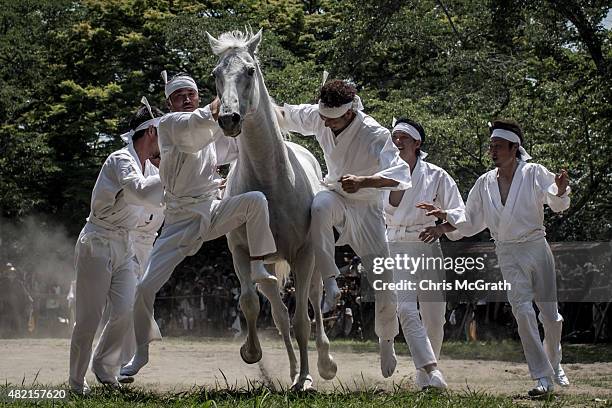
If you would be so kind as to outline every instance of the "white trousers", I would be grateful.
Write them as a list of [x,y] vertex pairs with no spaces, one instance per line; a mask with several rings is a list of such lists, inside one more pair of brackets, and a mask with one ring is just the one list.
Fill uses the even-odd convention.
[[138,267],[136,270],[138,279],[142,278],[146,270],[150,257],[155,239],[155,237],[151,237],[151,239],[147,241],[143,241],[136,238],[133,243],[133,247],[136,259],[138,263]]
[[137,345],[141,346],[162,338],[153,316],[155,295],[168,280],[176,266],[187,256],[191,255],[200,247],[202,242],[218,238],[246,223],[246,229],[250,256],[254,257],[267,255],[276,252],[275,242],[269,225],[269,217],[267,200],[261,192],[249,192],[235,196],[216,200],[211,203],[209,228],[202,229],[202,218],[199,214],[185,211],[166,216],[166,220],[161,232],[153,247],[147,268],[137,287],[134,308],[134,327]]
[[[394,278],[396,282],[406,281],[415,283],[417,290],[401,290],[397,291],[398,299],[398,317],[416,369],[438,362],[444,335],[445,313],[446,305],[443,294],[439,292],[425,292],[419,289],[419,281],[424,280],[439,282],[443,279],[443,271],[435,270],[427,270],[422,268],[413,273],[406,269],[394,269]],[[395,258],[397,255],[413,257],[436,258],[443,259],[443,255],[439,241],[430,244],[418,241],[389,242],[391,257]]]
[[[503,277],[511,286],[511,290],[507,290],[508,299],[517,322],[519,334],[531,376],[535,379],[553,375],[553,369],[560,363],[562,355],[560,342],[561,338],[563,317],[558,313],[556,297],[556,275],[553,255],[546,240],[542,238],[536,241],[520,243],[496,243],[496,252]],[[533,305],[534,300],[539,310],[539,319],[543,325],[545,335],[544,342],[540,340],[536,315]]]
[[[145,272],[152,249],[152,246],[156,236],[151,235],[145,239],[141,239],[137,234],[132,242],[133,244],[133,249],[137,264],[135,270],[137,280],[140,280]],[[125,334],[124,340],[121,349],[121,356],[120,360],[122,366],[128,363],[136,351],[137,346],[136,345],[133,322],[133,318],[129,318],[129,326]],[[110,315],[109,298],[107,302],[96,335],[101,334],[104,327],[108,322]]]
[[[345,236],[346,241],[361,259],[371,286],[376,279],[388,283],[393,282],[393,272],[387,269],[381,274],[373,274],[373,264],[375,258],[385,258],[389,256],[389,251],[386,241],[385,226],[381,203],[367,201],[349,200],[339,194],[332,191],[321,191],[315,195],[311,208],[311,234],[314,247],[316,266],[320,272],[323,279],[339,275],[339,271],[335,263],[335,245],[333,231],[333,227],[338,228]],[[397,297],[395,291],[387,290],[376,290],[375,295],[375,331],[379,338],[386,340],[394,339],[399,332],[399,327],[397,317]]]
[[71,340],[70,357],[70,375],[69,380],[71,388],[78,390],[82,389],[86,372],[91,358],[93,340],[108,298],[109,319],[103,330],[94,353],[92,368],[101,379],[112,381],[119,374],[121,345],[130,326],[136,281],[135,267],[137,267],[127,232],[115,232],[87,223],[81,232],[75,248],[76,290],[76,318]]

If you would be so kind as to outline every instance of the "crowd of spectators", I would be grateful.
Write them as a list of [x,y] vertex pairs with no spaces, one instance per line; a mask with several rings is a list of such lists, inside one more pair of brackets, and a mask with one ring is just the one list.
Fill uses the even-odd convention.
[[[224,240],[217,240],[208,244],[199,255],[185,259],[158,294],[155,303],[155,317],[163,335],[194,336],[241,336],[246,328],[239,304],[240,286],[230,261],[231,257]],[[552,244],[557,264],[560,311],[564,318],[564,340],[580,342],[612,341],[612,313],[609,300],[612,287],[609,276],[610,258],[609,248],[600,248],[598,257],[593,255],[598,249],[559,244]],[[68,336],[74,320],[74,288],[59,281],[29,275],[11,263],[3,262],[0,267],[0,337],[47,336]],[[338,249],[336,260],[341,273],[337,280],[343,294],[334,310],[323,310],[326,330],[329,338],[374,339],[374,294],[365,281],[365,275],[359,259],[346,247]],[[448,297],[445,339],[487,340],[506,338],[518,338],[515,322],[508,304],[481,293],[460,293]],[[258,328],[275,332],[270,306],[266,298],[260,294],[261,311],[258,321]],[[295,288],[290,277],[285,284],[282,296],[292,318],[295,312]],[[492,248],[481,245],[476,251],[487,252],[485,273],[495,277],[499,272]]]
[[9,262],[0,265],[0,338],[10,338],[27,336],[37,332],[50,336],[64,336],[68,331],[69,327],[70,311],[67,299],[68,288],[63,288],[61,284],[54,281],[32,280],[29,274]]

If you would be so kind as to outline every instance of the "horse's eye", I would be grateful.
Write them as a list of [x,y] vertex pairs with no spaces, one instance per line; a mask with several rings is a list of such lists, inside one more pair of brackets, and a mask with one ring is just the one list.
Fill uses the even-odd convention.
[[249,67],[247,72],[249,76],[253,76],[255,72],[255,67]]
[[216,78],[216,73],[217,72],[213,71],[212,70],[211,75],[213,78]]

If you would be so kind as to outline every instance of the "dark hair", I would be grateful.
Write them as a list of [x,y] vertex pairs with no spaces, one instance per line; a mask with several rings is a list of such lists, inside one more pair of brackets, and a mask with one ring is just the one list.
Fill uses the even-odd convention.
[[[396,120],[396,125],[399,123],[406,123],[416,128],[421,138],[421,146],[423,146],[425,142],[426,136],[425,131],[421,124],[417,122],[407,118],[401,118]],[[418,157],[421,155],[420,146],[416,151],[416,156]]]
[[357,93],[357,90],[355,86],[346,81],[340,80],[333,80],[328,82],[321,88],[320,95],[320,100],[325,106],[332,107],[338,107],[352,101]]
[[[143,123],[151,119],[152,119],[150,114],[146,106],[141,106],[134,115],[131,119],[129,124],[131,129],[135,129]],[[132,137],[132,141],[135,141],[144,135],[146,129],[142,129],[135,133]],[[151,105],[151,110],[154,116],[157,117],[163,116],[163,112],[159,109]]]
[[[523,133],[522,129],[520,125],[516,120],[512,119],[497,119],[492,122],[489,128],[490,134],[496,129],[501,129],[513,132],[513,133],[517,134],[519,138],[522,146],[524,141],[523,137]],[[515,156],[520,159],[520,153],[517,149]],[[509,142],[510,146],[516,143]]]

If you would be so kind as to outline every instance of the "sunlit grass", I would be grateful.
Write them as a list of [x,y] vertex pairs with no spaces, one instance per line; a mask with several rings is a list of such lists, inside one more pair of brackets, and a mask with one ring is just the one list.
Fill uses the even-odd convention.
[[[120,390],[111,390],[95,386],[89,396],[70,394],[65,401],[52,401],[48,400],[38,401],[35,405],[45,407],[49,406],[64,405],[76,407],[185,407],[229,407],[233,408],[250,407],[394,407],[454,407],[461,408],[506,407],[525,406],[519,401],[515,401],[510,396],[494,396],[482,392],[469,390],[454,392],[442,392],[434,390],[419,392],[403,391],[398,387],[394,392],[383,391],[375,387],[362,387],[361,391],[348,391],[341,385],[335,389],[322,393],[313,392],[299,393],[251,382],[246,388],[214,388],[194,387],[188,391],[159,393],[134,387],[126,387]],[[29,406],[32,402],[11,400],[10,407]],[[555,407],[564,401],[558,397],[551,397],[548,402],[554,402]],[[5,396],[11,385],[0,386],[1,394]],[[549,405],[545,400],[543,406]]]
[[[515,362],[525,362],[524,356],[520,342],[513,340],[501,340],[499,341],[476,341],[472,342],[460,341],[445,341],[442,346],[442,358],[474,360],[489,360]],[[571,344],[563,343],[563,363],[575,363],[612,362],[612,344]],[[358,353],[378,352],[378,343],[370,340],[364,341],[341,339],[331,341],[331,351],[353,352]],[[165,338],[164,341],[185,343],[186,342],[213,342],[217,341],[227,343],[228,339],[222,338],[175,337],[177,338]],[[397,354],[410,355],[406,342],[396,340],[395,347]],[[266,347],[284,348],[284,344],[277,338],[266,338],[264,343]],[[308,345],[311,351],[315,351],[315,345],[312,340]],[[243,340],[236,339],[237,344]]]

